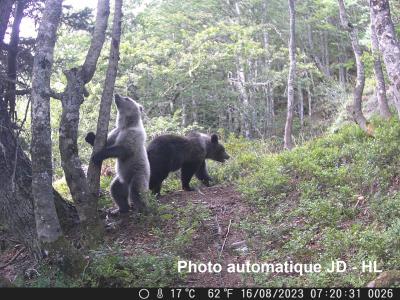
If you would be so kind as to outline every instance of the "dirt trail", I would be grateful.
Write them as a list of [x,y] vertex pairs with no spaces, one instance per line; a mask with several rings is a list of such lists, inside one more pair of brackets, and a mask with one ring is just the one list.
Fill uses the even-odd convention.
[[[157,201],[161,203],[170,205],[175,209],[181,209],[190,213],[190,205],[199,205],[209,212],[209,219],[204,221],[202,225],[193,233],[189,251],[184,254],[182,258],[186,260],[198,263],[218,263],[222,265],[223,272],[217,274],[203,273],[189,273],[181,286],[203,287],[226,286],[230,287],[249,286],[254,284],[250,278],[245,279],[239,274],[226,272],[226,266],[230,263],[243,263],[247,260],[253,260],[254,256],[246,243],[246,234],[239,227],[239,223],[247,215],[251,214],[252,210],[233,187],[217,185],[209,188],[202,187],[197,191],[191,192],[179,191],[170,193],[163,196]],[[123,249],[123,254],[127,257],[143,252],[155,255],[161,255],[162,250],[156,247],[159,237],[151,232],[151,227],[130,221],[107,232],[105,244],[110,246],[116,243]],[[6,267],[0,269],[0,275],[12,281],[14,280],[17,274],[34,265],[24,250]],[[165,236],[176,237],[177,221],[175,217],[169,220],[163,221],[160,229]],[[10,248],[0,254],[0,266],[11,260],[20,250],[20,246]]]
[[[251,209],[248,205],[235,190],[233,186],[224,186],[218,185],[208,188],[202,187],[199,191],[189,192],[182,191],[174,192],[163,196],[158,200],[162,203],[167,203],[171,204],[176,208],[183,208],[187,206],[191,203],[195,205],[201,205],[209,210],[210,214],[210,218],[194,233],[190,251],[185,257],[186,260],[190,260],[197,263],[207,263],[209,262],[221,264],[223,271],[217,274],[203,273],[189,273],[186,280],[181,286],[206,287],[226,286],[230,287],[249,286],[254,284],[250,278],[245,279],[239,274],[226,272],[226,266],[230,263],[243,263],[247,260],[253,260],[254,256],[246,243],[246,234],[239,227],[239,223],[246,216],[252,213]],[[136,231],[133,227],[127,228],[120,238],[125,239],[132,247],[156,254],[157,251],[152,248],[156,241],[156,237],[142,231]],[[176,220],[171,220],[160,229],[166,232],[171,231],[171,236],[175,235],[174,230]],[[127,253],[133,253],[134,251],[128,244],[126,248]]]

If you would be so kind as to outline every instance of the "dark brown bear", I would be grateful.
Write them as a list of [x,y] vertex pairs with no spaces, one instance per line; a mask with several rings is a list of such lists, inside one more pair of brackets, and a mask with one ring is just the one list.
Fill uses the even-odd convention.
[[210,135],[194,132],[184,137],[175,135],[162,135],[155,138],[147,147],[147,152],[150,165],[150,181],[149,188],[155,194],[160,194],[162,182],[167,178],[169,173],[181,169],[181,176],[182,188],[187,191],[193,191],[189,184],[193,174],[207,186],[209,186],[211,178],[208,174],[205,159],[211,159],[222,163],[230,157],[225,151],[224,147],[218,142],[218,138],[216,134]]

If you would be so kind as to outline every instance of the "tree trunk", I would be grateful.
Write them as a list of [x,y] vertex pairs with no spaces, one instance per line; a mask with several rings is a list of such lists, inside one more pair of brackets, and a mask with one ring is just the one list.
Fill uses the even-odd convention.
[[[35,259],[41,259],[39,243],[37,235],[33,206],[32,185],[32,170],[31,161],[22,149],[19,142],[20,128],[17,133],[15,124],[11,122],[11,117],[13,110],[9,110],[4,89],[9,83],[9,81],[3,81],[0,85],[0,120],[0,146],[2,150],[2,155],[0,155],[0,180],[2,183],[0,190],[0,224],[5,225],[8,233],[25,246]],[[15,78],[17,73],[16,67],[17,47],[19,43],[19,26],[21,19],[23,4],[19,2],[16,9],[17,16],[14,20],[9,46],[5,47],[6,52],[11,50],[12,54],[7,53],[7,69],[10,74],[14,74]],[[77,224],[78,220],[75,208],[63,200],[59,194],[53,189],[57,213],[63,230],[70,230]],[[2,1],[0,8],[0,33],[2,42],[11,12],[12,5],[14,1]],[[28,113],[29,103],[25,111]],[[19,128],[24,126],[20,123]]]
[[78,212],[82,229],[82,239],[83,243],[90,247],[97,245],[102,240],[104,229],[97,211],[97,190],[94,195],[90,190],[88,181],[82,168],[82,164],[78,152],[78,147],[77,143],[79,122],[79,114],[80,106],[84,100],[84,95],[88,95],[84,85],[91,81],[94,74],[99,56],[104,43],[109,13],[109,0],[98,0],[97,11],[95,26],[90,46],[84,64],[80,67],[64,71],[67,81],[67,85],[65,90],[60,97],[62,102],[62,113],[59,132],[59,143],[62,165],[65,175],[67,183]]
[[242,105],[241,110],[241,120],[242,131],[243,136],[247,138],[250,138],[250,134],[249,113],[249,99],[245,86],[245,75],[243,67],[241,61],[240,57],[236,65],[237,76],[235,82],[236,88],[239,93],[239,97],[241,105]]
[[16,119],[15,118],[15,112],[16,90],[17,68],[17,59],[19,39],[20,28],[20,24],[23,17],[23,14],[26,2],[25,0],[21,0],[16,3],[15,15],[13,23],[10,41],[8,46],[7,57],[7,76],[8,80],[6,89],[5,100],[6,104],[9,108],[9,114],[12,120]]
[[324,30],[323,33],[323,37],[324,53],[325,74],[329,77],[331,76],[330,71],[330,64],[329,59],[330,61],[329,54],[329,47],[328,42],[329,44],[328,36],[326,30]]
[[[32,170],[30,160],[19,145],[18,138],[15,134],[7,112],[3,109],[0,113],[0,146],[2,150],[2,155],[0,155],[0,180],[2,184],[0,195],[0,224],[6,225],[7,232],[21,242],[36,259],[40,259],[40,254],[35,222],[32,192]],[[53,189],[57,214],[64,232],[73,229],[79,220],[75,209],[72,205],[64,201],[58,193]]]
[[379,42],[379,48],[382,54],[389,78],[393,88],[394,100],[397,111],[400,117],[400,47],[399,42],[396,38],[396,34],[393,23],[391,19],[389,0],[370,0],[371,15],[372,21],[375,27],[375,31]]
[[[106,143],[110,117],[111,108],[115,83],[117,74],[119,57],[119,51],[121,31],[122,13],[122,4],[123,0],[115,0],[115,4],[113,25],[109,61],[103,90],[101,99],[100,108],[97,125],[96,137],[93,148],[93,153],[97,153],[104,148]],[[97,201],[100,185],[100,178],[101,166],[99,166],[90,161],[87,175],[90,191],[93,196],[94,194]],[[96,205],[93,209],[97,210],[97,202]]]
[[347,17],[346,11],[343,0],[338,0],[340,16],[342,27],[348,31],[351,41],[352,46],[356,61],[357,73],[357,79],[356,84],[353,95],[354,99],[353,104],[353,116],[355,121],[363,130],[369,134],[371,134],[371,129],[369,125],[362,112],[362,96],[364,88],[365,83],[365,79],[364,64],[362,61],[362,50],[359,44],[358,37],[357,29],[350,23]]
[[310,87],[309,83],[307,86],[307,90],[308,104],[308,116],[311,117],[312,115],[312,96],[310,88]]
[[198,123],[198,107],[196,99],[193,95],[193,91],[191,94],[192,108],[192,115],[193,123]]
[[[344,42],[342,36],[340,34],[338,46],[338,50],[339,72],[339,82],[342,87],[345,88],[347,80],[346,75],[346,69],[345,64],[347,59],[346,56],[346,50],[344,46]],[[339,27],[338,30],[340,29]]]
[[62,0],[48,0],[40,26],[36,43],[36,52],[34,60],[32,79],[32,123],[31,127],[32,131],[31,153],[32,159],[32,189],[33,193],[36,222],[36,226],[40,242],[50,244],[55,242],[62,237],[62,232],[56,212],[52,187],[52,165],[50,111],[50,98],[46,93],[46,87],[50,87],[50,80],[53,57],[57,28],[60,20],[62,8]]
[[370,12],[371,14],[371,22],[370,26],[371,32],[371,48],[374,59],[374,73],[377,81],[376,92],[380,113],[383,118],[388,119],[391,117],[391,113],[389,107],[386,94],[386,89],[384,75],[382,68],[382,64],[381,60],[378,40],[376,34],[375,27],[373,23],[373,12],[371,8]]
[[319,71],[327,77],[329,78],[331,74],[327,73],[327,70],[322,63],[321,60],[315,52],[314,49],[314,45],[313,41],[311,25],[308,22],[307,27],[307,36],[308,50],[309,54],[314,61]]
[[32,80],[32,122],[31,126],[32,134],[31,148],[32,164],[32,188],[36,226],[36,229],[42,252],[47,256],[48,255],[66,272],[73,274],[79,273],[83,267],[83,259],[78,255],[76,255],[71,247],[64,238],[56,210],[52,185],[52,149],[50,117],[50,96],[48,95],[50,88],[50,80],[53,61],[53,57],[57,28],[60,21],[62,10],[62,0],[47,0],[40,25],[36,42],[36,51],[33,65]]
[[6,110],[2,109],[0,119],[0,146],[2,150],[0,157],[0,178],[2,185],[0,196],[0,223],[6,225],[6,229],[27,247],[30,253],[38,260],[41,258],[39,242],[38,242],[32,202],[31,185],[31,166],[24,153],[18,144],[11,126]]
[[299,110],[300,122],[302,128],[304,125],[304,100],[303,93],[302,89],[301,84],[298,84],[298,88],[299,106]]
[[[236,77],[235,84],[236,88],[239,93],[239,99],[242,106],[240,115],[241,125],[241,132],[246,138],[250,138],[251,132],[250,134],[249,101],[249,97],[246,90],[245,85],[246,79],[244,70],[243,65],[243,60],[240,53],[237,58],[236,65]],[[238,1],[235,1],[235,10],[237,19],[240,24],[241,14],[239,3]]]
[[292,149],[294,145],[292,139],[293,116],[294,106],[294,87],[296,75],[296,51],[295,28],[295,5],[294,0],[289,0],[290,29],[289,50],[289,59],[290,61],[288,79],[288,90],[287,113],[285,126],[284,141],[284,148],[288,150]]
[[11,13],[14,0],[2,0],[0,3],[0,44],[2,44],[4,39],[5,33],[6,32]]

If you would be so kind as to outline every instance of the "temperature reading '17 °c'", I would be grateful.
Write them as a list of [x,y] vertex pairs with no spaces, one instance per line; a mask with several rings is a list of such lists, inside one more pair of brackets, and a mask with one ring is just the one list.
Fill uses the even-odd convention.
[[193,299],[197,296],[195,294],[195,289],[191,289],[187,288],[183,289],[177,288],[175,289],[171,289],[171,293],[172,299],[178,299],[190,297],[188,298]]

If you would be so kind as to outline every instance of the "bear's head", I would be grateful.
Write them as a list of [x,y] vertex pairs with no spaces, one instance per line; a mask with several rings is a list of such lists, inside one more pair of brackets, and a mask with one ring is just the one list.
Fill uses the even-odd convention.
[[219,143],[218,137],[216,134],[212,134],[211,137],[211,143],[208,144],[207,151],[207,158],[220,162],[226,162],[224,161],[230,158],[230,157],[226,152],[224,147],[223,145]]
[[132,127],[137,126],[141,118],[143,111],[143,107],[138,103],[134,100],[128,97],[125,97],[115,93],[115,103],[118,111],[117,120],[117,127]]

